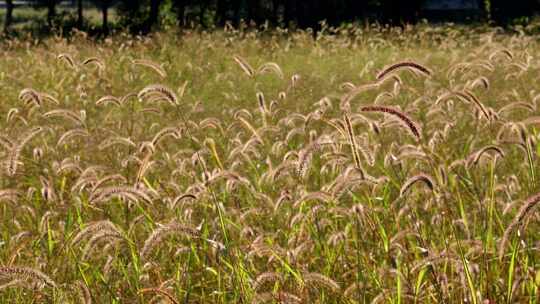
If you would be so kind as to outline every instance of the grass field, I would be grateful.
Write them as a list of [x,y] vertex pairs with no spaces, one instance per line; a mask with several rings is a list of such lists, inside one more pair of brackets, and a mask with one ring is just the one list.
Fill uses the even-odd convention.
[[1,41],[0,78],[1,231],[0,254],[0,303],[521,303],[538,303],[540,282],[539,225],[537,207],[540,201],[539,136],[540,63],[538,38],[519,32],[505,32],[495,29],[421,25],[401,32],[378,27],[327,29],[314,41],[307,32],[264,31],[168,32],[140,38],[119,34],[96,42],[79,33],[70,38],[28,39]]

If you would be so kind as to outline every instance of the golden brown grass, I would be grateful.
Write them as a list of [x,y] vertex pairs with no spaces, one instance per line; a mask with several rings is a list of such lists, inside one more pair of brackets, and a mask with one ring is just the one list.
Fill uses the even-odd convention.
[[0,303],[11,303],[327,303],[538,303],[539,254],[538,219],[539,98],[540,46],[532,36],[493,29],[422,25],[403,29],[346,27],[329,29],[314,42],[309,32],[262,31],[257,29],[170,32],[135,38],[120,33],[103,41],[92,41],[85,35],[34,42],[23,40],[1,41],[0,87],[0,126],[0,211],[3,217],[0,244]]

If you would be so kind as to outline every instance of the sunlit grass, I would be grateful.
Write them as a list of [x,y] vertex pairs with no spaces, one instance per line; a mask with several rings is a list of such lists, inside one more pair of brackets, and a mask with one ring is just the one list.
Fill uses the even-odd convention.
[[[538,197],[538,99],[539,45],[533,36],[484,28],[421,25],[401,32],[396,29],[347,27],[326,30],[314,41],[310,33],[278,31],[172,31],[141,37],[118,34],[96,41],[79,32],[69,38],[15,39],[2,42],[0,69],[0,109],[1,203],[0,290],[2,303],[147,303],[151,301],[182,303],[536,303],[538,299]],[[394,63],[407,61],[380,80],[375,79],[380,71]]]

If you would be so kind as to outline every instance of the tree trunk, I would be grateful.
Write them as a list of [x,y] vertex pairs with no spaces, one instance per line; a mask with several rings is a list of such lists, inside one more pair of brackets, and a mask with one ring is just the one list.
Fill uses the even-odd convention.
[[286,0],[284,4],[284,20],[285,27],[289,27],[290,23],[295,21],[295,17],[297,5],[296,0]]
[[13,14],[14,7],[13,0],[6,0],[6,13],[4,27],[4,32],[8,32],[10,26],[12,22]]
[[147,30],[151,30],[154,25],[157,24],[159,15],[159,9],[161,0],[151,0],[150,11],[148,22]]
[[233,0],[233,1],[234,21],[237,27],[238,25],[239,27],[242,16],[241,17],[242,3],[244,3],[240,0]]
[[313,34],[316,35],[319,27],[318,22],[321,21],[322,15],[321,8],[320,4],[321,4],[319,0],[313,0],[308,3],[305,1],[298,1],[298,6],[296,12],[298,20],[298,26],[305,29],[310,28],[313,30]]
[[295,13],[292,15],[296,18],[298,26],[303,29],[307,28],[309,23],[307,13],[304,11],[306,10],[305,3],[302,1],[298,1],[297,4]]
[[308,17],[309,21],[309,25],[308,25],[313,31],[313,36],[315,40],[317,37],[317,33],[320,31],[321,27],[319,23],[319,22],[323,20],[323,11],[322,4],[320,0],[316,0],[311,4],[313,5],[312,12],[311,16]]
[[207,7],[207,5],[205,1],[199,1],[200,3],[199,18],[199,22],[201,26],[206,27],[205,20],[205,15]]
[[360,18],[365,18],[366,11],[367,7],[366,3],[361,1],[349,0],[347,4],[349,8],[348,10],[344,11],[344,18],[348,21],[355,21],[359,19]]
[[320,5],[320,9],[321,11],[319,21],[323,20],[327,20],[326,21],[327,24],[332,26],[338,24],[342,17],[338,15],[339,11],[336,3],[334,2],[326,1],[322,1]]
[[54,0],[49,0],[47,3],[48,12],[47,13],[47,21],[49,28],[52,28],[53,26],[53,19],[55,18],[56,14],[56,1]]
[[254,22],[258,25],[261,23],[261,5],[260,0],[252,0],[248,1],[248,13],[249,15],[247,19]]
[[277,25],[279,21],[279,8],[281,3],[282,2],[278,0],[274,0],[270,3],[272,3],[271,12],[271,17],[269,18],[271,22],[273,25]]
[[83,25],[83,5],[82,0],[77,0],[77,14],[78,12],[77,27],[80,29],[82,29]]
[[102,4],[102,31],[106,36],[109,32],[108,23],[108,4]]
[[401,24],[401,18],[400,5],[399,0],[391,0],[383,2],[383,7],[382,11],[383,17],[383,22],[387,24],[389,24],[393,26],[396,26]]
[[224,25],[228,18],[227,17],[227,9],[226,0],[216,0],[216,21],[217,25],[221,27],[224,26]]
[[184,26],[185,24],[185,5],[185,0],[176,0],[175,2],[177,19],[179,26]]
[[525,17],[529,17],[533,15],[538,7],[538,2],[533,0],[516,0],[512,1],[504,0],[491,0],[491,7],[492,17],[498,24],[507,24],[512,22],[516,18]]

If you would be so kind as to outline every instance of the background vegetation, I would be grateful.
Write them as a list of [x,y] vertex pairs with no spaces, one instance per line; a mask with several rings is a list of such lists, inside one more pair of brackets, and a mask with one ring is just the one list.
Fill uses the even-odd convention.
[[[353,22],[366,23],[378,22],[382,24],[399,25],[418,22],[422,18],[429,18],[433,20],[443,20],[448,17],[463,21],[464,20],[490,21],[500,24],[525,23],[540,9],[540,1],[536,0],[479,0],[479,10],[472,12],[461,12],[454,14],[446,12],[436,15],[427,14],[421,10],[425,0],[294,0],[193,0],[73,0],[67,13],[58,15],[59,0],[34,0],[19,3],[31,4],[36,8],[46,9],[46,22],[38,26],[44,31],[49,31],[54,28],[61,28],[66,32],[73,28],[88,29],[83,12],[88,8],[97,9],[102,20],[101,33],[107,34],[111,28],[109,12],[112,8],[120,17],[120,22],[114,24],[118,27],[127,28],[136,33],[146,33],[160,25],[166,24],[184,27],[202,26],[206,28],[221,27],[227,23],[236,27],[240,25],[242,20],[247,23],[264,24],[268,26],[311,28],[316,32],[321,28],[321,20],[332,26]],[[7,0],[3,29],[7,32],[13,22],[14,0]]]

